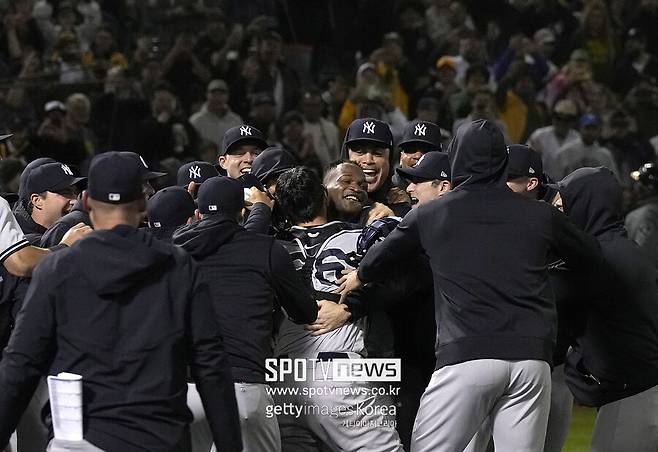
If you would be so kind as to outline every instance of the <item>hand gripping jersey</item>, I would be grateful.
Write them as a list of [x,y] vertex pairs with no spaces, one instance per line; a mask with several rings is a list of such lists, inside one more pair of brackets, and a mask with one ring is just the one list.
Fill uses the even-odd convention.
[[[361,231],[357,226],[335,221],[320,226],[307,228],[292,227],[290,240],[281,242],[291,255],[296,270],[300,272],[304,281],[312,287],[318,300],[326,299],[338,302],[339,296],[332,292],[340,286],[336,282],[342,275],[341,271],[355,269],[357,244]],[[287,355],[293,358],[299,357],[312,358],[319,352],[347,352],[364,353],[363,333],[364,319],[354,322],[349,322],[332,332],[319,336],[313,336],[300,325],[295,324],[286,317],[280,328],[275,349],[275,356]]]

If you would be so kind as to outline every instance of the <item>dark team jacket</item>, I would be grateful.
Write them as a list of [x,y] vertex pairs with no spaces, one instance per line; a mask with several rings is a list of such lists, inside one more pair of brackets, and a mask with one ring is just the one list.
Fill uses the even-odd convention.
[[507,188],[507,150],[501,134],[494,124],[481,120],[462,127],[450,145],[454,190],[438,199],[415,208],[384,241],[372,247],[359,266],[358,275],[364,283],[380,279],[390,267],[421,253],[428,255],[432,269],[438,330],[437,368],[475,359],[542,360],[551,363],[556,334],[556,318],[555,305],[548,279],[547,260],[551,250],[573,265],[597,265],[602,260],[596,240],[580,231],[561,213],[547,204],[526,199]]
[[174,236],[174,243],[182,247],[199,263],[201,276],[210,288],[211,297],[232,369],[235,382],[265,383],[265,359],[272,356],[271,340],[273,328],[273,314],[276,300],[296,323],[312,323],[317,317],[317,303],[296,273],[287,251],[271,237],[247,231],[233,220],[219,214],[208,216],[200,221],[179,229]]
[[[558,184],[566,213],[578,226],[598,239],[606,262],[597,276],[597,284],[587,288],[584,295],[585,299],[575,334],[574,352],[568,355],[566,369],[567,383],[579,403],[597,407],[638,393],[658,384],[658,288],[656,284],[656,270],[652,263],[626,235],[621,216],[622,191],[613,174],[607,168],[583,168],[572,173]],[[582,271],[574,269],[576,276],[571,280],[578,281]]]
[[48,248],[59,244],[66,233],[70,229],[78,223],[83,223],[91,227],[92,226],[89,213],[84,210],[81,200],[77,200],[70,212],[65,215],[47,229],[43,234],[41,241],[41,246]]
[[183,250],[154,239],[149,235],[130,226],[121,225],[109,230],[95,231],[70,248],[48,255],[36,268],[15,328],[0,364],[0,445],[7,443],[41,376],[69,372],[83,375],[85,439],[106,451],[188,451],[190,446],[187,426],[192,420],[186,401],[188,364],[202,398],[214,438],[219,450],[241,451],[241,438],[233,382],[217,324],[210,305],[208,288],[200,282],[198,268]]

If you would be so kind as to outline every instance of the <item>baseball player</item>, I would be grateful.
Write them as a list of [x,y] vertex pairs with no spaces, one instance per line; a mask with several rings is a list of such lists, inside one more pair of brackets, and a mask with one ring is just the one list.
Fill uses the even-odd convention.
[[[276,417],[266,417],[266,407],[274,404],[265,384],[265,360],[272,357],[271,340],[273,329],[273,313],[276,299],[295,322],[305,324],[313,322],[317,316],[317,305],[295,271],[291,260],[285,249],[270,236],[256,234],[241,227],[237,222],[244,204],[242,182],[228,177],[214,177],[205,181],[199,188],[197,201],[200,220],[177,231],[174,237],[174,243],[181,246],[199,263],[201,276],[211,290],[209,301],[213,305],[229,357],[239,411],[244,448],[244,452],[281,451],[279,430]],[[209,442],[205,451],[211,447]]]
[[196,205],[192,196],[184,187],[177,186],[163,188],[148,199],[146,209],[148,221],[148,226],[147,230],[158,239],[171,243],[175,230],[184,225],[192,222],[196,209]]
[[592,451],[601,452],[624,451],[633,452],[658,450],[658,306],[658,291],[656,287],[655,270],[650,260],[627,238],[621,216],[622,190],[612,170],[600,167],[578,169],[558,183],[559,194],[564,211],[579,227],[599,240],[606,264],[595,272],[595,284],[582,287],[590,268],[574,268],[575,281],[586,303],[578,321],[573,349],[567,356],[565,372],[567,384],[579,403],[599,408],[592,438]]
[[[323,394],[315,399],[311,393],[286,396],[278,395],[274,400],[280,405],[290,404],[306,411],[298,416],[289,413],[279,416],[283,449],[287,451],[301,451],[323,449],[350,451],[403,451],[394,423],[395,410],[385,412],[377,407],[390,406],[390,401],[385,397],[373,394],[373,386],[368,382],[349,382],[327,381],[310,377],[303,384],[287,379],[279,385],[310,389]],[[339,287],[336,282],[342,271],[353,269],[355,264],[349,256],[355,253],[361,230],[342,222],[327,222],[327,195],[318,177],[308,168],[300,167],[289,170],[280,176],[277,183],[277,198],[283,211],[295,225],[291,230],[291,240],[285,244],[303,278],[317,294],[316,298],[337,298],[333,292]],[[358,313],[353,312],[354,303],[337,304],[327,301],[328,307],[343,314],[335,317],[336,322],[323,323],[322,319],[306,328],[284,319],[277,336],[275,355],[292,359],[304,358],[309,372],[321,372],[332,365],[331,360],[339,358],[360,359],[365,352],[364,343],[363,318],[347,320]],[[324,415],[313,407],[324,406],[330,414]],[[374,407],[374,412],[363,411],[363,406]]]
[[439,320],[436,369],[421,401],[413,432],[411,451],[462,451],[488,415],[492,419],[494,446],[500,450],[542,451],[550,403],[550,370],[556,325],[554,303],[550,292],[546,258],[550,250],[554,250],[572,264],[600,264],[601,256],[597,243],[572,225],[565,217],[548,205],[524,199],[507,189],[507,151],[502,131],[488,120],[478,120],[460,127],[449,148],[453,190],[439,199],[413,210],[383,242],[371,248],[355,272],[345,278],[343,294],[365,282],[377,281],[386,276],[390,268],[402,260],[423,252],[429,257],[434,279],[436,311]]
[[[428,121],[415,120],[410,122],[404,127],[402,136],[398,145],[398,149],[400,153],[399,168],[403,169],[414,167],[420,158],[427,153],[432,152],[442,151],[441,140],[441,131],[438,125]],[[406,180],[397,173],[393,177],[393,183],[402,189],[406,189]]]
[[211,425],[214,439],[222,451],[240,451],[242,447],[237,416],[237,408],[226,356],[205,287],[199,280],[198,268],[184,251],[160,241],[137,229],[145,206],[140,163],[123,153],[107,152],[94,157],[90,166],[88,187],[84,200],[96,230],[75,246],[48,256],[36,269],[22,309],[0,365],[0,445],[4,448],[41,375],[68,372],[83,375],[85,440],[71,443],[56,438],[48,447],[52,452],[118,450],[130,452],[145,449],[155,451],[189,450],[189,413],[185,404],[187,364],[199,388]]
[[[195,197],[199,185],[209,178],[218,176],[219,173],[214,165],[203,161],[192,161],[181,166],[177,172],[177,185],[186,189]],[[190,186],[191,182],[194,185]]]

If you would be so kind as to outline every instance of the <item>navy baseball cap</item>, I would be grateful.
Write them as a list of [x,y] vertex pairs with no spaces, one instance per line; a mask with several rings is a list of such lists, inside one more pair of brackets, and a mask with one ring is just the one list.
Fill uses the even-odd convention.
[[259,129],[249,125],[241,125],[230,128],[226,131],[223,137],[222,144],[218,154],[222,155],[229,154],[236,146],[244,144],[252,144],[258,147],[262,150],[268,147],[263,134]]
[[31,193],[27,193],[27,181],[32,171],[42,165],[49,163],[57,163],[54,159],[47,157],[43,157],[34,160],[27,164],[20,177],[19,182],[19,199],[23,200],[27,199],[30,194]]
[[372,118],[361,118],[353,121],[350,125],[346,133],[344,144],[346,145],[358,141],[366,141],[373,142],[389,149],[393,147],[393,138],[390,126],[386,123],[380,120]]
[[441,134],[439,126],[431,122],[427,121],[414,120],[408,123],[404,128],[401,140],[398,145],[403,152],[404,149],[413,144],[420,145],[428,151],[441,151]]
[[209,179],[202,183],[198,190],[197,201],[199,211],[203,214],[222,214],[233,215],[238,213],[244,206],[244,187],[242,182],[236,179],[218,176]]
[[536,177],[541,179],[543,174],[543,169],[541,155],[527,145],[519,144],[516,144],[508,146],[508,178],[523,177]]
[[190,193],[184,188],[177,186],[171,186],[163,189],[155,193],[152,197],[148,199],[146,208],[149,226],[152,228],[164,228],[181,226],[186,223],[189,218],[193,216],[196,209],[196,205]]
[[219,173],[214,165],[203,161],[195,161],[182,165],[177,172],[177,185],[181,187],[187,186],[190,182],[194,182],[200,184],[209,178],[218,176]]
[[299,164],[292,154],[280,147],[268,147],[258,156],[253,161],[251,170],[251,174],[255,176],[263,183],[269,178],[277,176],[289,169],[293,168]]
[[420,182],[436,180],[450,180],[451,176],[449,156],[445,153],[441,152],[431,152],[423,155],[418,161],[414,167],[410,168],[399,168],[396,170],[400,176],[413,182]]
[[87,193],[93,199],[104,203],[121,204],[132,202],[144,196],[142,190],[144,167],[142,162],[130,155],[135,153],[110,151],[97,155],[92,159],[89,170]]
[[52,192],[57,192],[77,184],[87,178],[81,177],[75,177],[73,172],[68,165],[57,162],[53,163],[48,163],[38,166],[31,171],[26,182],[25,192],[27,196],[35,193]]
[[121,154],[125,154],[125,155],[134,160],[139,164],[143,182],[144,181],[149,181],[157,178],[162,177],[167,175],[167,173],[161,172],[151,171],[146,163],[142,157],[138,154],[134,152],[130,151],[121,151]]

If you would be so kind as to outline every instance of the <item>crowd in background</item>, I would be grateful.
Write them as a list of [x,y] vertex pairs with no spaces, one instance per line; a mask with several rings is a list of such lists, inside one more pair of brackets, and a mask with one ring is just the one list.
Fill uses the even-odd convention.
[[611,168],[626,190],[626,211],[634,206],[632,171],[657,158],[658,140],[658,0],[460,0],[253,1],[223,0],[7,0],[0,2],[3,25],[0,37],[0,131],[15,135],[1,150],[5,159],[0,163],[0,190],[14,193],[23,166],[43,155],[76,167],[85,175],[90,157],[108,150],[135,150],[149,165],[172,175],[163,185],[174,184],[177,167],[190,160],[215,162],[224,131],[245,122],[262,130],[269,142],[290,150],[302,163],[321,172],[339,156],[345,130],[356,117],[375,117],[389,123],[397,139],[407,121],[417,118],[439,124],[446,142],[463,122],[486,118],[500,125],[509,143],[528,143],[541,154],[545,171],[552,179],[560,179],[588,159]]

